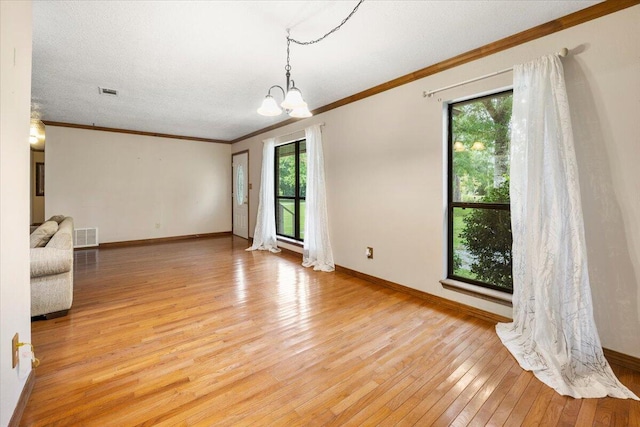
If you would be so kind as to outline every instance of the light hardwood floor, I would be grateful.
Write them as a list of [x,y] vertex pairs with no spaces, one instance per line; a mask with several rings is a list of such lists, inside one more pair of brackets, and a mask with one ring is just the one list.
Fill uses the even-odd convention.
[[[341,273],[319,273],[299,266],[300,260],[291,255],[244,251],[246,240],[224,237],[142,246],[76,252],[74,306],[67,317],[32,323],[32,339],[41,364],[37,369],[36,384],[20,424],[26,426],[72,426],[285,425],[289,426],[314,425],[449,425],[640,426],[640,402],[607,398],[578,400],[560,396],[518,366],[496,336],[492,324]],[[640,373],[613,366],[621,381],[640,394]]]

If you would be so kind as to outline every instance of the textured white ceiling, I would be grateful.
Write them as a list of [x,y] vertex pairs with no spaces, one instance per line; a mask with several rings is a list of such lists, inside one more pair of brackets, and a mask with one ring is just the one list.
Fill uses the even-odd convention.
[[[340,1],[35,1],[33,7],[34,22],[32,96],[33,106],[44,120],[225,140],[231,140],[286,119],[286,115],[273,118],[262,117],[255,112],[270,85],[284,85],[284,69],[286,58],[286,29],[290,27],[292,37],[301,40],[317,38],[341,22],[358,1]],[[587,7],[600,1],[375,1],[367,0],[344,27],[320,43],[309,46],[291,45],[292,75],[311,110],[462,53]],[[99,87],[118,89],[118,97],[99,95]]]

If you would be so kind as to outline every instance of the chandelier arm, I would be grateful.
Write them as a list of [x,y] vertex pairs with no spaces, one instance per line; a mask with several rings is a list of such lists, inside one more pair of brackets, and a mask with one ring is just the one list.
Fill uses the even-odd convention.
[[360,5],[364,2],[364,0],[360,0],[348,16],[337,26],[318,39],[313,40],[304,42],[291,38],[287,34],[287,40],[295,43],[301,45],[309,45],[317,43],[321,41],[333,33],[341,28],[355,13],[358,9]]
[[283,98],[286,97],[286,94],[284,89],[279,85],[274,85],[270,87],[268,91],[268,95],[266,96],[271,96],[270,91],[275,88],[279,88],[282,92],[283,96]]

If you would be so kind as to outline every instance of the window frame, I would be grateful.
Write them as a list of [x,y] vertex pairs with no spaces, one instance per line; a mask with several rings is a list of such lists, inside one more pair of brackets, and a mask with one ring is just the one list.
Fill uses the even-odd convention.
[[[297,242],[302,242],[305,240],[300,237],[303,225],[300,225],[300,201],[306,201],[306,195],[301,197],[300,184],[300,156],[301,152],[300,147],[302,143],[306,143],[306,137],[300,139],[280,144],[275,147],[274,160],[274,196],[276,231],[276,236],[286,239],[291,239]],[[289,145],[295,145],[294,163],[295,167],[295,183],[294,196],[279,196],[279,161],[278,150]],[[279,217],[279,200],[294,200],[294,236],[280,233],[278,229]],[[304,152],[306,153],[306,148]]]
[[510,93],[513,96],[513,88],[467,98],[447,104],[447,201],[447,279],[465,283],[510,294],[513,294],[513,282],[511,290],[503,287],[462,276],[456,275],[454,271],[454,208],[469,209],[486,209],[508,211],[510,215],[510,203],[462,202],[457,202],[453,200],[453,182],[454,178],[453,161],[454,152],[453,145],[453,108],[457,105],[494,97]]

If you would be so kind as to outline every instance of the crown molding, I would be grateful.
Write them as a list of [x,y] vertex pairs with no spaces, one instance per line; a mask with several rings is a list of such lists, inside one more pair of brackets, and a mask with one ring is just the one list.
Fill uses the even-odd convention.
[[42,120],[46,127],[47,126],[65,127],[72,128],[89,130],[111,132],[138,135],[185,140],[202,142],[215,143],[230,144],[232,141],[196,137],[149,132],[133,130],[114,128],[98,126],[86,125],[61,122],[49,121]]

